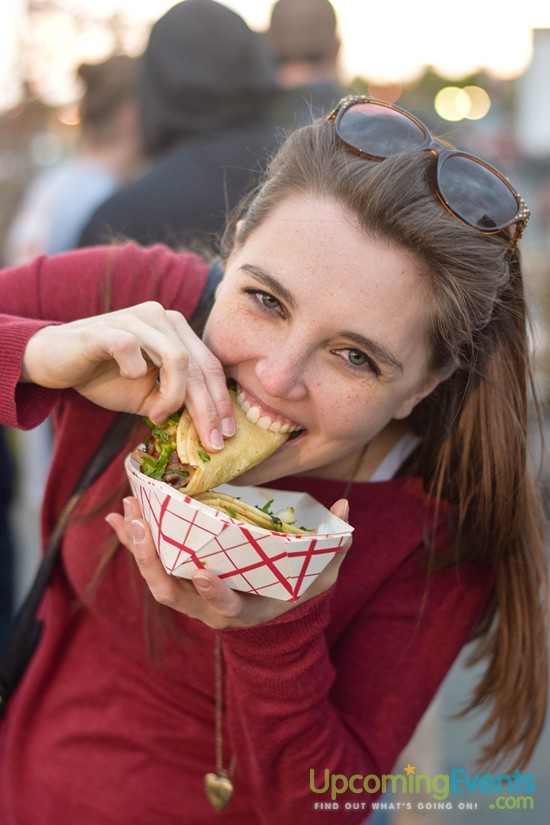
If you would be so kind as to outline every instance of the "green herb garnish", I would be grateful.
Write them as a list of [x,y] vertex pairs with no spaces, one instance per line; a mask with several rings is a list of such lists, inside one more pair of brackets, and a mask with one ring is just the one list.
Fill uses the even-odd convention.
[[204,450],[200,449],[197,452],[198,456],[200,457],[203,462],[207,462],[211,460],[211,457],[209,453]]
[[155,478],[161,480],[166,468],[169,463],[176,448],[176,434],[180,413],[172,413],[161,425],[157,425],[145,416],[143,420],[151,428],[151,437],[153,441],[154,451],[159,455],[142,455],[142,472],[149,477]]

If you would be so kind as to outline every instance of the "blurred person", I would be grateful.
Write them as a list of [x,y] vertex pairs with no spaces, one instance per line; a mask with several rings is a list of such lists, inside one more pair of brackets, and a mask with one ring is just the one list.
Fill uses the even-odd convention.
[[121,236],[146,244],[161,241],[175,247],[195,242],[215,248],[229,211],[245,191],[254,184],[276,142],[276,130],[268,118],[269,107],[276,91],[271,64],[258,34],[252,31],[238,14],[213,0],[185,0],[173,7],[154,24],[143,58],[140,87],[142,140],[150,165],[143,176],[124,187],[98,208],[81,235],[79,246],[90,246]]
[[[135,429],[84,496],[64,533],[61,557],[41,610],[44,634],[0,726],[0,819],[1,823],[184,825],[300,825],[317,821],[355,823],[364,821],[375,793],[358,795],[361,780],[389,773],[463,645],[473,637],[481,671],[469,708],[488,708],[481,762],[522,770],[542,731],[547,703],[546,570],[541,502],[529,461],[531,377],[524,284],[518,244],[529,216],[524,202],[498,171],[466,153],[447,149],[405,110],[357,97],[345,100],[331,116],[291,132],[253,196],[246,199],[231,221],[221,257],[212,264],[193,252],[129,243],[80,250],[0,272],[0,357],[6,392],[0,395],[0,422],[32,428],[49,413],[57,415],[56,452],[44,505],[44,531],[48,534],[90,456],[95,456],[118,409],[135,415]],[[237,383],[236,401],[249,420],[276,432],[295,430],[286,443],[237,481],[309,493],[354,526],[353,547],[342,549],[298,600],[288,602],[231,589],[216,573],[216,552],[186,580],[166,574],[137,499],[129,494],[123,458],[151,432],[142,415],[158,424],[185,405],[209,460],[230,447],[236,423],[226,381]],[[341,791],[338,810],[314,810],[331,797],[325,783]],[[210,805],[216,787],[228,805],[221,814]],[[207,318],[200,328],[188,324],[199,308]],[[169,514],[166,485],[154,481]]]
[[277,82],[283,93],[276,101],[273,112],[274,119],[291,128],[308,122],[313,118],[329,113],[345,92],[340,81],[339,53],[341,44],[337,29],[337,17],[333,5],[327,0],[277,0],[272,9],[269,27],[265,34],[266,46],[275,63]]
[[137,81],[138,59],[127,55],[114,55],[99,64],[82,63],[76,71],[85,88],[79,106],[80,121],[78,141],[73,155],[38,175],[24,195],[20,208],[7,232],[4,255],[7,266],[27,262],[41,253],[58,253],[75,247],[81,230],[97,205],[138,172],[141,162],[141,149],[138,122]]
[[[141,162],[141,152],[138,122],[137,79],[138,59],[121,53],[98,63],[83,63],[76,70],[84,89],[79,105],[80,122],[78,140],[73,154],[51,168],[38,174],[24,195],[19,209],[7,232],[3,254],[7,265],[22,264],[44,253],[58,253],[74,247],[82,227],[96,206],[123,183],[136,174]],[[22,530],[16,530],[16,538],[24,541],[27,553],[19,555],[17,578],[23,588],[32,571],[39,548],[39,513],[51,452],[52,435],[50,420],[33,431],[16,433],[17,455],[14,472],[20,477],[17,494],[17,512],[22,511],[25,522]],[[5,476],[7,471],[4,465],[0,472]]]

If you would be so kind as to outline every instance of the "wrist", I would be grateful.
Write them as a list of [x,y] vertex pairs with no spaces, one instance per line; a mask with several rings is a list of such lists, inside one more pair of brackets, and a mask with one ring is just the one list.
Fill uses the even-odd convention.
[[40,363],[44,356],[44,337],[50,324],[38,328],[28,340],[23,353],[19,383],[31,383],[44,386],[40,379]]

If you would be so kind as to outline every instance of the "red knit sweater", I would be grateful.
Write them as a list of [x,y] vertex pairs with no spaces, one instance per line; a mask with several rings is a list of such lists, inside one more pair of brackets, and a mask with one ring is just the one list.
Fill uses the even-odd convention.
[[[129,555],[120,549],[95,591],[87,587],[112,533],[101,514],[120,508],[123,452],[85,496],[80,515],[101,504],[99,516],[75,519],[64,538],[62,562],[43,606],[46,627],[40,646],[0,728],[0,821],[5,825],[204,825],[208,823],[286,825],[322,822],[364,822],[372,797],[366,792],[339,797],[339,811],[315,811],[315,805],[331,798],[310,790],[310,768],[315,770],[315,786],[321,786],[326,772],[348,776],[389,772],[478,618],[491,588],[492,573],[484,567],[463,565],[427,575],[421,547],[427,504],[418,478],[354,485],[349,499],[355,540],[332,590],[259,627],[223,631],[226,703],[224,718],[225,766],[235,757],[235,796],[223,813],[214,814],[203,792],[203,774],[214,769],[214,631],[197,621],[155,610]],[[44,532],[49,531],[84,462],[97,446],[113,414],[92,405],[73,391],[58,392],[17,384],[25,342],[44,321],[64,321],[152,299],[191,315],[206,280],[206,266],[197,258],[158,247],[146,250],[130,245],[116,249],[87,249],[0,273],[0,353],[2,376],[0,423],[32,428],[53,410],[56,424],[56,449],[45,501]],[[329,507],[343,492],[335,482],[303,478],[279,480],[275,486],[304,489]],[[442,510],[437,534],[441,549],[448,543]],[[363,808],[346,813],[345,798]],[[114,493],[115,505],[104,503]]]

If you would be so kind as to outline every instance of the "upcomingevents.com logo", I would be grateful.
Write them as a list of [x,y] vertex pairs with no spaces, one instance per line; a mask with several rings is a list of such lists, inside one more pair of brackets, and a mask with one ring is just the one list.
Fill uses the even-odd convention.
[[[476,810],[486,799],[488,808],[493,810],[534,810],[535,778],[534,774],[525,774],[517,770],[510,774],[470,774],[463,769],[455,768],[447,774],[428,775],[416,773],[416,766],[408,764],[400,774],[358,774],[346,775],[325,770],[317,773],[314,769],[310,769],[310,789],[313,793],[325,796],[325,800],[312,803],[315,810],[357,810],[366,808],[437,810],[457,808],[463,810]],[[383,800],[372,802],[367,797],[383,795]],[[357,801],[350,799],[350,794],[357,795]]]

